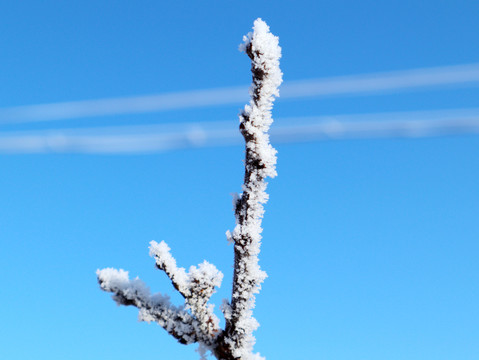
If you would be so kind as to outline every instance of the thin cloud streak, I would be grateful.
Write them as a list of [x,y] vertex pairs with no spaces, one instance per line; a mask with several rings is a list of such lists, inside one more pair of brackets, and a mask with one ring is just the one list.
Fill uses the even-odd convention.
[[[222,122],[198,123],[175,125],[156,125],[132,127],[128,126],[84,129],[75,129],[0,133],[0,153],[70,153],[115,154],[156,153],[181,149],[240,145],[244,142],[232,121]],[[479,134],[479,109],[458,111],[424,112],[333,116],[326,117],[292,118],[279,120],[270,132],[273,143],[296,143],[318,141],[348,139],[401,138],[414,138],[455,135]]]
[[0,124],[19,123],[42,121],[63,120],[68,119],[90,117],[155,112],[178,109],[216,106],[246,101],[248,97],[248,87],[227,88],[191,91],[132,97],[102,99],[45,104],[21,106],[0,109]]
[[281,93],[281,97],[286,98],[298,98],[302,97],[362,94],[371,94],[405,90],[426,87],[444,86],[466,84],[471,84],[479,82],[479,64],[470,64],[451,66],[427,68],[359,75],[336,77],[328,79],[307,80],[287,83],[283,86]]
[[[244,86],[170,93],[153,95],[65,102],[45,104],[20,106],[0,109],[0,124],[61,120],[77,118],[156,112],[179,109],[206,107],[233,104],[242,104],[248,100],[248,87]],[[282,85],[280,99],[295,99],[307,97],[372,94],[406,90],[411,89],[479,83],[479,64],[451,66],[419,69],[327,78],[288,82]]]

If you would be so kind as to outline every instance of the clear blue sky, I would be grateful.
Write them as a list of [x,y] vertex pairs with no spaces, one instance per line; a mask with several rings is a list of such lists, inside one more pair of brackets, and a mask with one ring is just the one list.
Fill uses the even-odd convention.
[[[262,326],[256,331],[257,350],[268,359],[389,360],[471,360],[479,358],[479,137],[471,135],[421,139],[352,140],[278,145],[278,177],[269,183],[270,202],[266,206],[261,266],[269,275],[258,298],[255,314]],[[229,295],[233,249],[226,244],[225,231],[235,227],[230,194],[241,190],[243,148],[234,147],[188,150],[148,155],[0,155],[0,263],[2,274],[0,317],[0,358],[9,360],[160,359],[198,359],[194,346],[180,346],[157,325],[136,322],[137,309],[116,307],[108,294],[99,291],[94,270],[108,266],[123,268],[146,281],[153,290],[167,293],[180,302],[166,276],[154,268],[147,248],[150,240],[166,240],[181,266],[188,267],[208,259],[225,273],[223,287],[212,299],[218,306]],[[282,69],[286,81],[479,62],[477,42],[479,5],[477,1],[204,1],[31,1],[3,2],[0,6],[0,107],[245,85],[250,82],[249,60],[237,47],[257,16],[263,18],[279,38],[283,50]],[[326,98],[277,102],[274,117],[468,108],[477,107],[479,90],[473,86],[372,96]],[[235,118],[240,105],[72,120],[66,122],[2,126],[1,130],[222,120]]]

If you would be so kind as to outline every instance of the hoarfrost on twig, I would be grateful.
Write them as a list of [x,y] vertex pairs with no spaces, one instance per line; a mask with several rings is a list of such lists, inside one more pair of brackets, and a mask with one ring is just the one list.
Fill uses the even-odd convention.
[[279,95],[278,88],[282,81],[282,74],[279,68],[281,49],[278,44],[278,38],[270,33],[268,25],[259,18],[254,23],[253,31],[244,37],[244,42],[239,48],[251,58],[253,79],[250,90],[251,100],[240,114],[240,130],[245,140],[245,176],[241,194],[236,194],[233,200],[236,223],[233,232],[227,231],[227,239],[234,244],[234,275],[231,301],[225,300],[221,306],[226,322],[224,331],[219,326],[219,320],[213,312],[213,305],[208,303],[216,288],[221,285],[223,274],[213,265],[205,261],[197,266],[190,267],[188,271],[178,266],[166,243],[151,241],[150,246],[150,255],[155,259],[156,267],[166,273],[175,288],[185,299],[185,305],[180,307],[173,306],[168,297],[159,293],[151,295],[147,286],[138,278],[130,280],[127,271],[108,268],[96,271],[101,290],[113,293],[113,299],[120,305],[131,305],[139,308],[139,317],[141,321],[156,322],[182,344],[199,343],[199,354],[203,360],[209,351],[220,360],[265,360],[260,355],[252,352],[255,340],[252,333],[259,325],[252,313],[255,303],[255,296],[266,276],[258,264],[262,231],[261,224],[264,211],[263,205],[268,201],[265,178],[276,176],[276,151],[269,142],[268,130],[272,122],[271,111],[275,97]]

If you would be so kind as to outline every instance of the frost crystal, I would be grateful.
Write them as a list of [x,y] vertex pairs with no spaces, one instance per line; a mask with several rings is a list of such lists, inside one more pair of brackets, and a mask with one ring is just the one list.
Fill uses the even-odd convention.
[[279,95],[278,88],[282,81],[282,74],[279,68],[281,50],[278,44],[278,38],[270,33],[269,28],[260,18],[254,22],[253,31],[243,38],[244,42],[239,48],[251,58],[253,79],[250,90],[251,100],[240,114],[240,131],[245,139],[245,178],[241,194],[235,194],[233,200],[236,223],[233,232],[227,231],[226,235],[229,242],[234,243],[234,272],[232,296],[231,301],[224,300],[221,307],[226,323],[224,330],[219,327],[219,320],[213,311],[214,306],[208,303],[216,288],[221,285],[223,274],[213,265],[205,261],[197,266],[191,266],[188,271],[178,266],[166,243],[151,241],[150,246],[150,256],[154,258],[156,267],[166,273],[175,288],[185,299],[185,306],[177,307],[172,305],[168,297],[159,293],[151,295],[147,286],[138,278],[130,280],[127,271],[108,268],[96,271],[101,290],[113,293],[113,299],[120,305],[131,305],[139,308],[139,317],[141,321],[156,322],[182,344],[198,343],[201,359],[205,359],[208,351],[220,360],[265,360],[260,355],[252,352],[255,339],[252,334],[259,325],[252,313],[255,303],[255,294],[259,292],[261,284],[267,276],[260,268],[258,262],[261,240],[261,224],[264,211],[263,205],[268,201],[265,178],[276,176],[276,150],[270,145],[268,131],[272,122],[271,111],[275,97]]

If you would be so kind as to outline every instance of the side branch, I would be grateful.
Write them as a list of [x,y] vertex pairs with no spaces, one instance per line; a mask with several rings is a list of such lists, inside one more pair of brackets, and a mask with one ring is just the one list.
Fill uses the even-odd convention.
[[182,344],[189,344],[197,342],[201,339],[198,335],[199,324],[197,320],[181,308],[177,308],[170,303],[169,298],[160,294],[150,295],[150,292],[146,285],[138,278],[130,280],[127,271],[108,268],[97,271],[97,275],[98,281],[102,290],[113,293],[113,298],[118,305],[123,305],[127,306],[132,305],[139,309],[139,320],[149,322],[153,321],[157,323]]
[[220,331],[219,326],[219,320],[213,312],[213,306],[208,304],[209,299],[215,291],[215,287],[220,287],[223,275],[215,266],[205,261],[197,267],[191,266],[188,273],[182,268],[178,268],[175,260],[170,253],[170,249],[164,241],[158,243],[153,240],[150,244],[150,256],[154,257],[157,268],[164,271],[171,280],[173,285],[185,299],[187,306],[198,320],[200,325],[199,329],[204,337],[211,345]]

